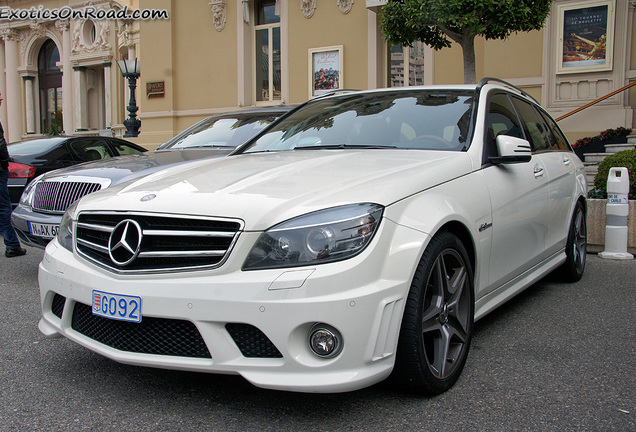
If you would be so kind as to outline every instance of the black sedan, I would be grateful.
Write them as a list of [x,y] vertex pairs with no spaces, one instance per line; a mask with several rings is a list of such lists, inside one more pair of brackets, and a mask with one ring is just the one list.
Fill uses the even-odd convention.
[[25,191],[12,215],[12,222],[21,241],[29,246],[44,247],[56,235],[63,213],[73,202],[87,194],[164,169],[198,159],[225,156],[291,109],[288,105],[275,107],[257,108],[235,112],[215,115],[201,121],[160,146],[156,151],[85,163],[79,165],[50,172],[32,182]]
[[15,142],[8,145],[10,157],[9,171],[10,171],[8,184],[11,201],[14,207],[18,204],[21,195],[26,185],[36,177],[49,171],[71,166],[84,162],[110,158],[122,155],[136,154],[147,151],[146,149],[127,141],[111,137],[91,136],[81,136],[74,137],[56,136]]

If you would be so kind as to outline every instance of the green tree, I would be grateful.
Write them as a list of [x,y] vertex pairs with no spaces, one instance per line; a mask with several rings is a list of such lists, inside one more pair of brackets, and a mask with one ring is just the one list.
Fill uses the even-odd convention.
[[522,31],[527,32],[541,29],[550,11],[552,0],[390,0],[382,9],[381,20],[381,28],[388,42],[394,44],[400,43],[410,46],[413,42],[418,40],[437,50],[451,46],[451,40],[459,44],[463,49],[464,83],[476,83],[474,38],[481,35],[486,39],[506,39],[510,34]]

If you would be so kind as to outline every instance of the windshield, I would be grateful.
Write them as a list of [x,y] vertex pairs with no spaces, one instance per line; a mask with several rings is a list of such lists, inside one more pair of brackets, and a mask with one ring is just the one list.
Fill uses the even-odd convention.
[[468,147],[468,134],[475,91],[465,90],[423,90],[419,89],[344,95],[312,101],[289,116],[241,151],[254,152],[310,149],[373,148],[387,148],[462,151]]
[[231,115],[220,117],[216,116],[205,120],[197,124],[183,132],[164,144],[158,149],[177,149],[211,147],[222,147],[233,148],[244,143],[251,138],[281,115],[281,113],[270,113],[251,113]]

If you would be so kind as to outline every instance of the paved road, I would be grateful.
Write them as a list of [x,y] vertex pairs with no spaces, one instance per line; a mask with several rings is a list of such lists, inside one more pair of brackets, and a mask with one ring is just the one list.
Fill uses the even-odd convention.
[[564,285],[547,278],[476,324],[475,338],[464,373],[454,389],[436,398],[419,398],[379,385],[357,392],[335,395],[309,395],[260,390],[238,377],[176,372],[120,365],[99,356],[64,339],[46,339],[38,332],[39,304],[36,269],[43,252],[30,248],[27,256],[9,260],[0,255],[0,431],[65,431],[88,430],[113,431],[369,431],[612,431],[636,431],[636,262],[605,261],[591,255],[584,279],[578,284]]

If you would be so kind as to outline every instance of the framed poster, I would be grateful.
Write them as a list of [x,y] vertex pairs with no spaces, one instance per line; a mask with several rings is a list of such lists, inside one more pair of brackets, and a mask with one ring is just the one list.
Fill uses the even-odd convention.
[[328,47],[309,49],[309,98],[335,90],[342,88],[343,78],[343,47],[342,45]]
[[614,33],[615,7],[615,0],[597,0],[599,1],[577,2],[561,4],[557,7],[559,29],[559,48],[557,52],[557,73],[570,73],[612,70]]

